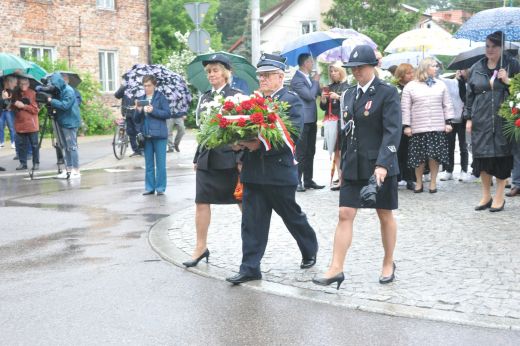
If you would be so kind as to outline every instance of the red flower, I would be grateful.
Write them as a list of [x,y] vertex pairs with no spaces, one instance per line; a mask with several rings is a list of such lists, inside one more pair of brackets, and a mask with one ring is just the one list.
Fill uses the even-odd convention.
[[225,128],[229,125],[229,121],[227,119],[223,118],[221,118],[219,122],[219,127],[221,128]]
[[244,101],[242,101],[240,105],[241,105],[244,110],[250,110],[253,106],[253,105],[250,101],[246,100]]
[[276,125],[275,124],[271,124],[268,126],[272,129],[275,129],[276,127]]
[[520,118],[516,120],[514,124],[515,124],[515,126],[520,128]]
[[222,114],[218,113],[220,114],[218,114],[215,116],[219,119],[222,119]]
[[265,100],[265,99],[259,96],[255,99],[255,101],[257,104],[262,106],[263,104],[264,106]]
[[235,104],[231,101],[226,101],[223,106],[224,110],[228,111],[228,112],[232,110],[235,106]]
[[246,120],[243,118],[239,118],[237,122],[237,125],[240,127],[245,127],[246,125]]
[[267,118],[269,123],[273,123],[275,122],[277,117],[276,118],[276,114],[272,113],[268,114]]
[[243,110],[243,108],[239,105],[240,106],[236,106],[235,110],[239,115]]
[[256,124],[262,124],[264,120],[262,113],[253,113],[250,117],[251,122],[255,123]]
[[518,108],[514,107],[513,107],[511,112],[512,112],[513,115],[516,115],[518,112]]

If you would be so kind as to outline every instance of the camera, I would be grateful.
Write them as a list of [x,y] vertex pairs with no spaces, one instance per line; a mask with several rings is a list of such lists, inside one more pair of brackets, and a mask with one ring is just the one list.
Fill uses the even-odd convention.
[[150,101],[151,100],[138,100],[137,103],[138,106],[141,107],[147,106],[151,104]]
[[377,182],[375,175],[372,175],[369,179],[367,185],[362,188],[360,192],[361,206],[364,207],[374,207],[376,203],[376,196],[379,191],[381,187]]
[[53,85],[52,84],[49,77],[45,77],[41,79],[41,81],[43,85],[39,85],[35,87],[36,93],[36,101],[39,103],[46,103],[48,102],[48,98],[59,98],[59,89]]

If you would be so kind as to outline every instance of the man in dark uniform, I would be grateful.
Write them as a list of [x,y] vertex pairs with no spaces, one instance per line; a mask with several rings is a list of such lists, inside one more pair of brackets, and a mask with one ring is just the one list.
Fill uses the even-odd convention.
[[378,79],[375,74],[375,67],[378,63],[373,49],[366,44],[354,48],[346,67],[350,67],[354,76],[358,83],[345,91],[341,98],[342,121],[343,129],[347,134],[342,147],[342,185],[340,191],[340,199],[339,218],[334,239],[332,263],[323,277],[312,280],[316,285],[327,285],[336,282],[338,288],[344,278],[343,267],[347,251],[351,244],[353,224],[358,208],[369,207],[364,204],[360,195],[361,189],[367,185],[369,178],[374,176],[378,186],[375,205],[368,208],[375,208],[380,221],[382,240],[385,254],[379,282],[385,284],[394,281],[395,265],[393,261],[397,227],[392,211],[397,208],[397,176],[399,172],[397,157],[397,151],[401,136],[402,123],[399,96],[396,88]]
[[[260,263],[265,251],[267,243],[271,217],[273,209],[282,218],[289,231],[296,241],[302,255],[302,261],[300,265],[302,269],[310,268],[315,264],[318,245],[315,232],[309,224],[305,215],[295,200],[296,187],[298,183],[298,170],[292,151],[287,145],[280,149],[272,149],[267,152],[258,139],[240,143],[247,149],[244,153],[241,180],[243,184],[242,245],[243,256],[239,274],[226,279],[231,283],[238,284],[248,281],[261,279]],[[294,126],[299,130],[303,129],[302,104],[298,96],[283,87],[285,64],[285,58],[275,55],[263,54],[257,66],[257,73],[260,84],[260,90],[265,98],[271,98],[286,102],[290,104],[289,115]],[[292,139],[296,143],[299,136],[295,135]]]

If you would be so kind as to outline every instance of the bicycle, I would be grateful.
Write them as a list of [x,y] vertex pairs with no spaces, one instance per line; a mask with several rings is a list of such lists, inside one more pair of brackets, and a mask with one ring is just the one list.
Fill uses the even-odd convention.
[[116,126],[115,130],[112,144],[113,148],[113,152],[116,158],[116,159],[120,160],[124,158],[126,151],[130,141],[129,137],[126,130],[126,119],[124,116],[115,120]]

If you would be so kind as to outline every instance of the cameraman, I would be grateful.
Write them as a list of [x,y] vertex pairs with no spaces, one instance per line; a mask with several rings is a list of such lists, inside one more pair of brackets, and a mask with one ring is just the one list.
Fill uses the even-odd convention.
[[63,179],[70,178],[80,178],[77,139],[77,131],[81,124],[80,112],[78,102],[74,91],[72,87],[66,84],[60,73],[53,73],[50,78],[50,84],[56,88],[59,92],[52,95],[52,97],[48,97],[48,102],[56,111],[56,115],[59,131],[61,132],[64,143],[66,170],[57,176]]
[[14,93],[12,101],[12,106],[15,113],[14,125],[16,132],[16,145],[20,164],[15,170],[23,170],[27,169],[28,146],[32,149],[33,170],[39,170],[39,149],[38,142],[39,126],[38,115],[39,109],[36,100],[36,94],[34,90],[30,89],[30,82],[27,77],[22,76],[18,77],[19,89]]

